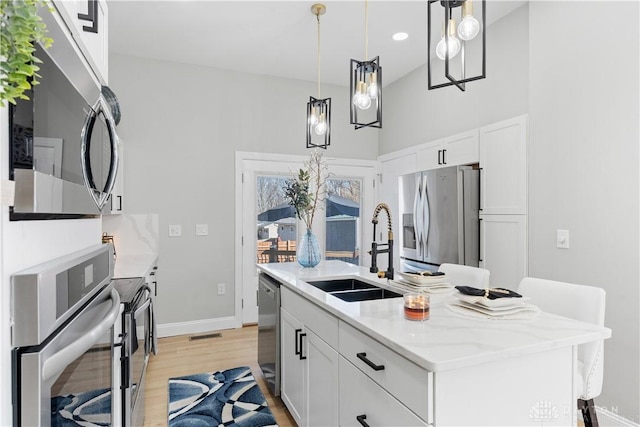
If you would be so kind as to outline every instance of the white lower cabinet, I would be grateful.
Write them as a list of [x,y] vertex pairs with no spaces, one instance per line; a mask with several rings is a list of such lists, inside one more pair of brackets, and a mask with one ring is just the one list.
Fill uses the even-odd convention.
[[[318,307],[285,289],[282,289],[281,328],[281,397],[298,426],[338,426],[338,353],[320,335],[337,336],[338,319],[325,312],[317,313]],[[335,326],[335,331],[325,330],[323,326],[332,324]],[[317,334],[310,328],[310,324],[320,326]],[[287,307],[297,314],[298,318],[288,311]],[[319,318],[324,318],[318,323]]]
[[336,426],[340,425],[419,426],[426,425],[433,418],[432,401],[433,374],[413,363],[377,341],[357,330],[311,302],[285,287],[281,287],[281,398],[298,426]]
[[298,425],[304,425],[303,423],[305,412],[305,401],[306,377],[305,372],[306,364],[301,358],[299,350],[300,336],[304,328],[301,322],[290,314],[285,310],[281,308],[281,341],[282,345],[281,358],[281,397],[293,418]]
[[426,426],[427,424],[413,413],[395,398],[348,361],[340,355],[340,386],[339,390],[340,398],[340,411],[339,426],[371,427],[378,426]]
[[527,215],[480,215],[480,228],[481,243],[480,260],[480,267],[487,269],[491,272],[490,285],[494,287],[504,287],[515,289],[523,278],[528,275],[527,254]]

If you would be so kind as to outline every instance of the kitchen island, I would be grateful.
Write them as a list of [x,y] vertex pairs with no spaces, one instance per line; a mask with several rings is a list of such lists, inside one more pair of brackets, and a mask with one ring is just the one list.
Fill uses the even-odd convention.
[[301,268],[297,263],[258,264],[259,269],[280,282],[282,290],[281,325],[282,397],[299,425],[327,424],[336,425],[553,425],[576,426],[576,399],[574,388],[577,345],[610,337],[609,329],[542,312],[533,320],[496,320],[472,318],[451,311],[444,304],[451,294],[436,294],[432,296],[429,321],[417,322],[404,319],[402,298],[395,298],[348,303],[307,283],[311,281],[352,277],[397,291],[364,268],[338,261],[323,261],[314,269]]

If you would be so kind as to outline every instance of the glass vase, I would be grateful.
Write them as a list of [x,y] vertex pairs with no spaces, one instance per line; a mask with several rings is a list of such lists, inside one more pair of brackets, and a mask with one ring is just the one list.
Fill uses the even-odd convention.
[[311,268],[316,266],[320,262],[321,254],[319,244],[316,236],[312,233],[310,229],[307,229],[300,239],[299,242],[296,255],[299,264],[306,268]]

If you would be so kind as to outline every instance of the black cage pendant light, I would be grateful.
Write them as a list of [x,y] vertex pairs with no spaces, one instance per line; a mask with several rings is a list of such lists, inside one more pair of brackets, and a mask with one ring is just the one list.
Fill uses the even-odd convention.
[[311,12],[316,16],[317,20],[317,88],[318,94],[317,98],[311,96],[307,105],[306,148],[321,148],[326,149],[330,145],[331,123],[331,98],[322,99],[320,95],[320,21],[319,16],[326,12],[326,7],[322,4],[314,4],[311,8]]
[[365,0],[365,61],[359,61],[351,58],[350,65],[350,123],[355,125],[355,129],[359,129],[363,127],[371,127],[382,128],[382,71],[378,57],[368,61],[368,1]]
[[[486,0],[475,0],[481,3],[480,12],[481,16],[479,21],[474,14],[474,0],[431,0],[427,0],[427,46],[428,90],[435,89],[454,85],[464,92],[466,82],[468,82],[486,78]],[[441,83],[433,83],[432,79],[433,69],[431,54],[433,48],[435,52],[434,62],[444,61],[444,75],[446,79]],[[439,3],[444,11],[444,19],[439,23],[432,24],[435,15],[439,15],[432,10],[433,3]],[[432,29],[441,28],[440,37],[433,40]],[[468,76],[468,68],[472,68],[474,75]],[[457,25],[456,17],[460,23]]]

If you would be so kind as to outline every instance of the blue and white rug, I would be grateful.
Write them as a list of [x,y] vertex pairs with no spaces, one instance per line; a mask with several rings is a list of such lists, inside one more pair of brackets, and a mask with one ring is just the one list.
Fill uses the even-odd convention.
[[169,412],[168,419],[170,427],[199,427],[222,426],[255,427],[277,426],[275,419],[268,406],[265,398],[251,372],[250,368],[245,366],[222,371],[192,375],[169,379]]
[[51,400],[51,427],[69,427],[74,426],[94,427],[111,426],[111,389],[103,389],[80,393],[53,397]]

